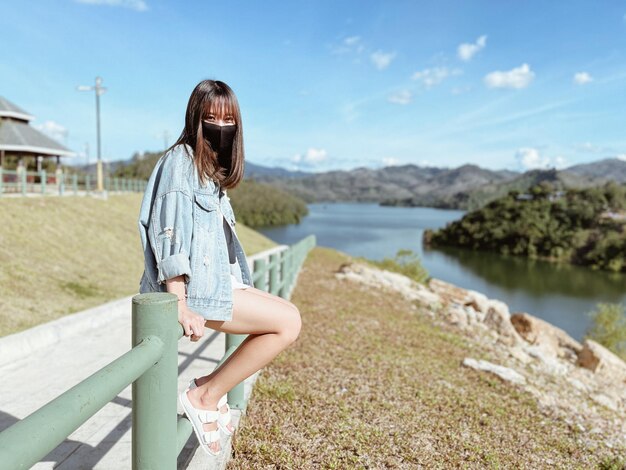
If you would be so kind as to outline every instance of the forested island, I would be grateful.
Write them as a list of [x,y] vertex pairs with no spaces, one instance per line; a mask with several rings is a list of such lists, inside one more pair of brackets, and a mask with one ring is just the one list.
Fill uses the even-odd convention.
[[565,262],[618,272],[626,272],[626,184],[611,182],[593,188],[556,190],[552,184],[545,181],[531,187],[527,193],[512,190],[505,196],[492,201],[480,209],[466,213],[460,220],[455,221],[436,231],[424,230],[424,246],[452,246],[541,259],[557,262]]

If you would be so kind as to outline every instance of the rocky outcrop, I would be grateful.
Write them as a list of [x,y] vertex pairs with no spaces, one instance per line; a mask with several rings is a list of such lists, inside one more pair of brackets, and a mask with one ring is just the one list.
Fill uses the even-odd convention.
[[563,358],[571,361],[575,360],[582,350],[581,344],[572,338],[565,332],[561,329],[543,320],[526,313],[519,312],[511,315],[510,320],[512,325],[523,339],[530,344],[536,345],[549,356]]
[[413,301],[420,311],[439,322],[456,328],[473,338],[498,360],[494,362],[465,358],[460,365],[493,375],[523,389],[535,396],[540,407],[548,414],[560,417],[578,429],[600,432],[607,436],[607,442],[626,446],[626,362],[593,340],[585,340],[582,345],[561,329],[526,312],[510,313],[507,305],[500,300],[488,298],[482,293],[462,288],[438,279],[430,279],[427,285],[420,284],[403,275],[369,266],[359,262],[344,263],[336,273],[336,277],[372,287],[390,289]]
[[618,386],[626,387],[626,364],[617,356],[603,346],[592,340],[588,339],[584,342],[582,349],[578,355],[577,365],[584,367],[594,372],[596,375],[613,382]]

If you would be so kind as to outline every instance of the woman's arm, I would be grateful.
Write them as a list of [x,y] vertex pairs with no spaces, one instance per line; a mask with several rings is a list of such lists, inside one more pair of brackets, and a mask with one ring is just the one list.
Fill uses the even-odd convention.
[[165,280],[167,292],[175,294],[178,298],[178,321],[183,327],[185,336],[190,336],[191,341],[198,341],[204,334],[205,320],[201,315],[189,309],[186,302],[185,283],[185,274]]

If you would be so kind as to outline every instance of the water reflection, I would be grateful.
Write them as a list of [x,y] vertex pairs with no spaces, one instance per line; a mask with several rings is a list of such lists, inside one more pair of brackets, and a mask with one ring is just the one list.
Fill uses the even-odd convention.
[[624,274],[601,271],[594,271],[584,267],[565,264],[554,264],[539,260],[530,260],[520,257],[499,255],[494,253],[473,251],[456,248],[438,248],[434,250],[426,249],[426,253],[433,251],[438,251],[457,261],[464,268],[475,275],[479,276],[488,282],[509,291],[521,290],[536,297],[542,297],[548,295],[559,294],[577,298],[600,297],[609,302],[616,302],[622,299],[626,290],[626,280]]

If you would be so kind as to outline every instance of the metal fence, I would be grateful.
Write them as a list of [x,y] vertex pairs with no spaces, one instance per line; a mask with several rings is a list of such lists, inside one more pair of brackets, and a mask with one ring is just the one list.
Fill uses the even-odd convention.
[[[185,335],[182,326],[178,323],[177,298],[174,294],[161,292],[135,295],[132,300],[132,349],[28,416],[0,433],[0,470],[28,469],[40,460],[129,385],[132,383],[132,469],[176,469],[178,456],[192,432],[192,427],[186,416],[177,415],[178,340]],[[299,271],[308,253],[316,244],[315,236],[311,235],[292,245],[275,251],[268,256],[255,258],[252,274],[255,287],[285,298],[290,298]],[[243,381],[228,393],[228,404],[235,409],[246,409]],[[227,335],[225,353],[217,368],[236,348],[247,335]]]
[[[49,174],[46,170],[36,171],[27,171],[7,170],[0,167],[0,195],[5,194],[50,194],[56,194],[60,195],[69,194],[89,193],[97,189],[96,176],[88,174],[81,175],[75,174],[66,174],[60,171]],[[147,180],[113,177],[106,175],[103,181],[105,190],[109,192],[143,192],[147,184]]]

